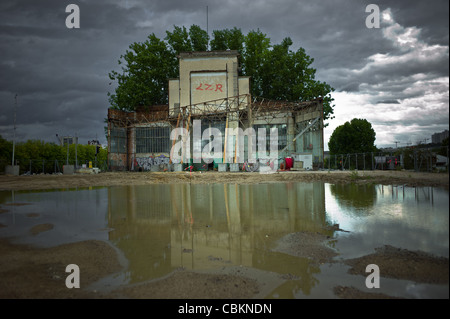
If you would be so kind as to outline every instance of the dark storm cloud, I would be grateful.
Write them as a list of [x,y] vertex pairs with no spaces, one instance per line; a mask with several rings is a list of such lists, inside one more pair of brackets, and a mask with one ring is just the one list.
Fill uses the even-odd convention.
[[407,27],[410,26],[416,26],[422,30],[421,36],[421,40],[424,40],[430,44],[434,44],[449,45],[448,15],[449,11],[449,2],[446,0],[424,1],[410,1],[406,4],[399,1],[394,1],[384,0],[382,1],[374,1],[374,3],[378,3],[381,9],[391,8],[393,13],[396,17],[398,23]]
[[[398,34],[386,34],[387,23],[382,23],[381,29],[368,29],[360,26],[367,14],[366,12],[361,16],[355,15],[356,10],[349,10],[353,15],[342,14],[346,22],[336,23],[336,30],[341,30],[341,36],[335,38],[336,43],[330,45],[331,49],[326,51],[335,53],[335,58],[325,54],[316,54],[320,59],[317,64],[318,76],[325,78],[337,89],[352,92],[358,92],[361,83],[372,85],[421,73],[437,76],[448,76],[448,16],[448,1],[440,1],[425,4],[419,1],[412,1],[407,3],[396,1],[378,1],[380,11],[390,9],[395,20],[401,27],[396,28],[392,27],[393,32],[401,32],[408,28],[414,28],[418,30],[417,39],[422,43],[429,45],[428,51],[422,51],[417,48],[411,48],[411,52],[404,52],[400,46],[392,38]],[[370,59],[378,54],[385,54],[392,59],[392,63],[374,63]],[[433,45],[447,46],[447,51],[432,55],[433,46]],[[358,10],[362,13],[367,4],[372,2],[361,2]],[[324,43],[316,47],[326,47],[326,43]]]
[[[0,74],[5,75],[0,78],[1,106],[7,116],[0,117],[0,134],[10,135],[11,130],[14,96],[18,93],[17,124],[19,137],[32,138],[52,139],[44,127],[49,127],[51,132],[65,130],[72,133],[78,131],[85,139],[92,139],[92,135],[102,133],[102,123],[107,110],[108,73],[129,44],[128,40],[114,38],[118,29],[125,37],[135,29],[135,21],[128,13],[139,14],[137,9],[124,9],[106,2],[80,2],[81,20],[81,29],[71,30],[65,27],[66,12],[65,8],[69,1],[16,1],[12,4],[3,3],[2,7],[0,32],[2,59],[0,63]],[[116,50],[123,40],[121,51]],[[39,128],[37,132],[32,131]]]
[[380,101],[377,101],[376,104],[399,104],[401,103],[397,100],[384,100]]
[[[3,0],[0,5],[0,135],[11,139],[12,118],[15,93],[19,94],[18,101],[17,132],[20,139],[36,138],[53,141],[55,133],[78,134],[82,143],[96,136],[103,137],[103,128],[108,106],[107,91],[112,92],[115,84],[109,86],[108,72],[121,69],[116,62],[132,42],[143,41],[152,33],[161,38],[176,25],[188,27],[194,23],[206,30],[206,5],[209,13],[209,31],[237,27],[245,34],[249,31],[259,29],[270,37],[272,44],[280,43],[284,37],[291,37],[294,43],[292,49],[303,47],[314,60],[318,80],[327,82],[339,91],[367,95],[370,103],[383,108],[394,105],[399,112],[403,112],[407,125],[431,126],[448,118],[448,112],[442,111],[441,106],[448,102],[448,85],[437,79],[448,78],[448,1],[442,1],[338,1],[333,0],[307,1],[290,0],[282,1],[248,1],[230,0],[220,1],[122,0],[118,1],[46,0]],[[381,11],[389,9],[396,24],[387,33],[386,22],[381,29],[366,29],[365,24],[365,6],[370,3],[377,3]],[[71,3],[79,4],[81,15],[81,29],[65,28],[66,6]],[[410,28],[415,46],[406,48],[395,40]],[[422,110],[423,120],[413,120],[415,110]],[[427,115],[426,109],[434,107],[437,115]],[[423,98],[434,91],[432,100]],[[336,111],[345,106],[337,105]],[[385,123],[397,123],[394,119]]]

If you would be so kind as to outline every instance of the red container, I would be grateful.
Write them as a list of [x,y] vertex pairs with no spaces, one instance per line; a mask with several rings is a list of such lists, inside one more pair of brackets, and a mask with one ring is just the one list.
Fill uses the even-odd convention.
[[285,168],[286,170],[290,170],[291,167],[292,169],[293,165],[293,158],[289,157],[286,157],[285,160],[286,165]]

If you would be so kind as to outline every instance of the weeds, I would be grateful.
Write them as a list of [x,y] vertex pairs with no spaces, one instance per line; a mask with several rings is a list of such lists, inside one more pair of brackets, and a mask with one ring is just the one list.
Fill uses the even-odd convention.
[[352,181],[361,180],[368,180],[374,178],[371,176],[363,175],[359,175],[358,171],[352,171],[350,174],[350,178]]
[[358,171],[352,171],[350,175],[350,179],[352,180],[356,180],[360,179],[360,177]]

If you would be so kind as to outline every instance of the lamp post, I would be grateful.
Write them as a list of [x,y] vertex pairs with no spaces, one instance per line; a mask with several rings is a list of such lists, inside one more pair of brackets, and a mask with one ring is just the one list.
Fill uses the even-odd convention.
[[75,145],[75,171],[77,168],[77,143],[78,145],[77,140],[77,133],[75,133],[75,141],[74,139]]
[[16,94],[15,97],[14,118],[14,122],[13,137],[13,144],[12,161],[12,166],[14,166],[15,148],[15,143],[16,125],[16,114],[17,102],[17,98],[18,94]]

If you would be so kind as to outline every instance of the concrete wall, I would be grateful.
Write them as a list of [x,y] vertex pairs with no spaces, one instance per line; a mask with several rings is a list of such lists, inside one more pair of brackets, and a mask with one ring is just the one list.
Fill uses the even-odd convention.
[[297,132],[302,130],[308,126],[310,122],[317,118],[321,119],[312,126],[301,136],[296,140],[295,148],[295,152],[300,153],[304,152],[312,154],[313,161],[317,166],[319,162],[323,164],[323,154],[324,150],[323,139],[323,118],[319,110],[315,110],[308,113],[300,114],[295,117],[295,122],[297,126]]
[[239,79],[239,94],[250,94],[250,77],[248,76],[240,76]]
[[19,175],[19,165],[7,165],[5,168],[5,174],[8,175]]
[[132,170],[153,171],[164,171],[164,169],[168,169],[168,165],[170,161],[170,153],[141,153],[136,155],[133,160]]
[[75,173],[74,165],[63,165],[63,174],[71,175]]
[[169,114],[173,116],[177,116],[179,111],[178,109],[175,109],[175,105],[180,106],[180,83],[179,79],[169,79]]
[[238,77],[238,55],[237,51],[215,51],[213,52],[197,52],[181,53],[179,63],[180,72],[179,79],[173,79],[169,80],[169,114],[175,114],[174,109],[177,102],[183,107],[199,103],[220,99],[230,98],[242,94],[249,94],[249,77]]
[[128,169],[127,164],[127,154],[113,153],[109,153],[108,156],[109,165],[110,169],[115,170],[126,170]]

